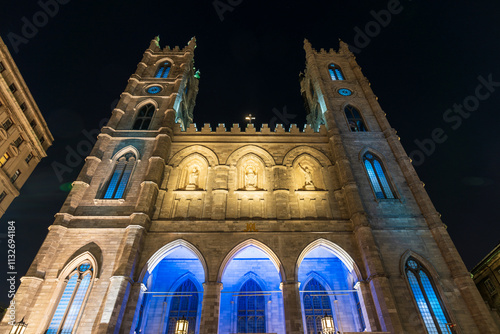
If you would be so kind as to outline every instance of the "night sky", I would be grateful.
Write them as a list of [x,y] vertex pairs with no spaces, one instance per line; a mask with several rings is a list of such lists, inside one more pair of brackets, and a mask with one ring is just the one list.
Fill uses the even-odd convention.
[[[337,49],[339,37],[357,49],[356,56],[392,126],[396,129],[407,152],[412,154],[416,169],[469,270],[499,242],[497,210],[500,205],[498,194],[500,159],[499,113],[500,99],[500,3],[492,1],[425,1],[421,0],[381,1],[258,1],[242,0],[192,1],[78,1],[61,0],[56,9],[53,0],[12,1],[2,4],[0,15],[0,34],[9,48],[55,139],[47,157],[40,163],[0,222],[0,263],[5,269],[7,255],[5,237],[8,220],[16,220],[17,264],[20,278],[33,260],[68,192],[68,185],[76,178],[90,147],[88,137],[93,138],[111,111],[153,36],[160,35],[160,46],[185,46],[191,37],[196,36],[195,66],[202,72],[194,115],[198,128],[204,123],[243,123],[244,116],[250,113],[256,116],[256,124],[270,123],[277,112],[286,109],[291,122],[303,126],[306,117],[297,76],[304,68],[303,38],[308,38],[314,48]],[[430,144],[431,134],[441,128],[446,141]],[[54,162],[68,166],[68,172],[58,176],[52,167]],[[483,81],[490,82],[489,89],[480,90],[481,100],[476,97],[476,87]],[[471,111],[464,110],[461,114],[447,110],[465,103]],[[417,142],[426,143],[427,154],[417,155]],[[0,291],[5,291],[5,270],[0,271]],[[51,16],[42,14],[44,3],[50,3]],[[35,21],[39,25],[36,32],[23,27]],[[1,293],[0,303],[7,304],[7,293]],[[376,23],[376,15],[383,24]]]

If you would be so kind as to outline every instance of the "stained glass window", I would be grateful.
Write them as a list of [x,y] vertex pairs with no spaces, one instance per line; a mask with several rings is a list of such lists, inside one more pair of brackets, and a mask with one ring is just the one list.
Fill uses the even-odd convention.
[[155,77],[158,78],[167,78],[170,70],[171,66],[169,62],[165,62],[161,64],[160,64],[157,70]]
[[315,334],[322,331],[321,320],[325,315],[333,316],[330,299],[323,285],[313,278],[309,281],[304,289],[303,298],[304,309],[306,320],[307,334]]
[[332,80],[344,80],[344,77],[342,72],[339,66],[335,64],[330,64],[329,66],[329,70],[330,76]]
[[266,333],[265,314],[265,300],[262,294],[262,290],[258,283],[254,279],[250,279],[244,283],[240,290],[240,293],[237,299],[237,333]]
[[366,153],[363,157],[364,164],[372,186],[377,198],[384,199],[391,199],[395,198],[394,193],[391,188],[387,179],[383,168],[378,158],[377,158],[370,153]]
[[112,175],[104,195],[104,199],[119,199],[123,198],[124,193],[130,178],[133,168],[135,164],[135,155],[132,153],[127,153],[118,159],[115,169]]
[[91,282],[93,273],[93,269],[89,263],[85,263],[76,267],[67,278],[67,282],[63,292],[46,333],[47,334],[68,334],[72,333],[79,315],[81,313],[83,304]]
[[352,106],[348,105],[344,109],[348,124],[349,127],[351,132],[364,132],[368,131],[360,114],[358,110]]
[[413,258],[409,258],[406,264],[406,273],[414,297],[421,315],[423,319],[428,333],[431,334],[446,334],[450,333],[450,329],[447,326],[450,322],[443,305],[436,292],[435,288],[426,271],[417,260]]
[[167,334],[174,334],[177,320],[184,318],[189,321],[188,330],[188,334],[194,334],[196,329],[196,323],[198,307],[198,290],[191,280],[187,279],[176,289],[176,295],[172,297],[170,309],[168,317]]
[[138,114],[134,123],[133,130],[146,130],[148,129],[155,111],[155,106],[151,104],[148,104],[140,108]]

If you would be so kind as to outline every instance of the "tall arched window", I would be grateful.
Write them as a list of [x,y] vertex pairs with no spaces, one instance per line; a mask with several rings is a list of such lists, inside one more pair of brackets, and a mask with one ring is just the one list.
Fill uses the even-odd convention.
[[176,289],[176,295],[172,299],[170,305],[170,310],[168,316],[167,334],[174,334],[177,320],[184,318],[189,321],[188,330],[188,334],[194,334],[196,330],[196,325],[198,306],[198,291],[193,282],[189,278]]
[[355,107],[348,105],[344,108],[344,110],[348,124],[349,127],[351,132],[364,132],[368,131],[364,124],[364,122],[359,112]]
[[83,310],[82,306],[88,294],[89,287],[93,277],[93,269],[90,263],[86,261],[75,267],[73,271],[65,278],[66,285],[63,292],[46,333],[47,334],[71,334]]
[[249,279],[241,288],[237,301],[237,333],[266,333],[265,316],[265,302],[261,287],[253,279]]
[[148,129],[150,124],[156,108],[153,104],[148,104],[140,108],[133,127],[134,130],[146,130]]
[[168,62],[162,62],[164,63],[160,64],[157,70],[155,77],[158,78],[167,78],[171,67],[171,64]]
[[135,155],[132,153],[127,153],[120,157],[117,161],[116,166],[108,185],[106,191],[104,195],[104,199],[119,199],[123,198],[124,193],[132,172],[136,159]]
[[304,309],[306,320],[307,333],[315,333],[322,332],[321,319],[325,315],[333,316],[331,304],[330,300],[323,285],[313,278],[308,283],[304,289],[303,297]]
[[330,76],[332,80],[344,80],[344,77],[342,72],[339,66],[333,63],[329,65],[329,70]]
[[395,197],[394,193],[390,186],[385,174],[384,170],[379,159],[370,153],[366,153],[363,157],[363,161],[368,175],[373,189],[375,193],[377,198],[382,199],[394,199]]
[[450,329],[445,325],[450,322],[449,318],[432,282],[427,271],[423,267],[415,258],[410,257],[406,262],[405,271],[414,297],[426,327],[428,334],[445,334],[450,333]]

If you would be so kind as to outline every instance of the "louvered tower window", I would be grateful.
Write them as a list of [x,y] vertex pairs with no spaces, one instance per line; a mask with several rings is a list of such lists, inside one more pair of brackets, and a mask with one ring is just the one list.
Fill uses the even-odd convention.
[[351,132],[364,132],[368,131],[361,116],[359,112],[355,107],[349,105],[344,108],[344,110],[349,128]]
[[366,153],[363,157],[363,161],[368,175],[373,189],[375,193],[377,198],[382,199],[394,199],[395,197],[394,193],[388,181],[381,163],[379,159],[370,153]]
[[161,64],[160,64],[155,75],[156,78],[167,78],[169,74],[169,72],[171,68],[171,64],[169,62],[165,62]]
[[130,178],[136,159],[135,155],[132,153],[127,153],[119,158],[116,163],[114,171],[108,184],[106,191],[104,195],[104,199],[119,199],[123,198],[124,193]]
[[148,130],[150,124],[154,114],[155,110],[155,106],[152,104],[148,104],[140,108],[138,114],[134,123],[133,130]]
[[342,72],[339,66],[335,64],[331,63],[333,64],[330,64],[328,69],[329,69],[330,76],[332,80],[345,80]]

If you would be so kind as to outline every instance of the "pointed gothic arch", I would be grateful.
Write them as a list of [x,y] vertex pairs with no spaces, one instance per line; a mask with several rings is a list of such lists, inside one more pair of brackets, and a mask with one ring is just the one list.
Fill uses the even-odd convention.
[[186,157],[190,155],[195,153],[201,155],[207,162],[208,166],[213,167],[219,165],[219,159],[215,152],[211,149],[205,146],[201,145],[192,145],[183,148],[174,154],[169,160],[167,164],[175,167],[179,166]]
[[383,155],[374,153],[376,150],[365,148],[360,153],[360,160],[363,166],[363,170],[364,170],[370,183],[373,192],[377,199],[395,199],[399,197],[393,182],[387,170],[387,165],[383,159],[382,160]]
[[249,239],[240,243],[231,249],[229,253],[227,254],[219,267],[219,270],[217,276],[217,281],[221,282],[224,273],[227,266],[230,262],[239,252],[245,248],[250,246],[254,246],[267,255],[277,270],[280,276],[282,282],[286,282],[286,274],[281,261],[278,257],[273,250],[263,243],[255,239]]
[[252,145],[247,145],[237,149],[231,153],[228,157],[225,162],[226,165],[236,165],[240,159],[246,155],[251,153],[259,157],[262,161],[266,167],[271,167],[277,164],[276,163],[272,155],[266,150],[258,146]]
[[112,167],[111,172],[105,179],[105,185],[100,192],[103,199],[123,199],[130,184],[130,180],[138,160],[139,154],[138,150],[130,145],[123,148],[114,155],[111,160],[113,168]]
[[333,165],[332,161],[326,156],[326,154],[315,148],[310,146],[301,145],[293,148],[286,153],[283,159],[283,165],[292,166],[295,160],[303,154],[307,154],[313,158],[323,167],[325,167]]

